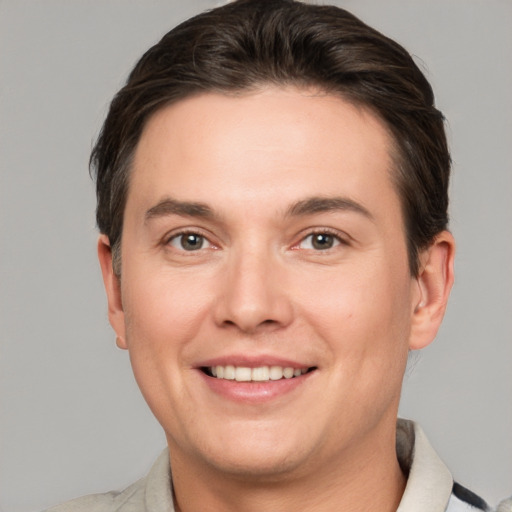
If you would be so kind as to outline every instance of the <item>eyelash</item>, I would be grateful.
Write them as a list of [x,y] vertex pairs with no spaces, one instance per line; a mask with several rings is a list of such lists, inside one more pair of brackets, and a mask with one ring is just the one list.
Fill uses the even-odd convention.
[[[319,249],[309,248],[304,250],[307,250],[317,252],[327,252],[339,245],[349,245],[349,243],[345,237],[340,236],[340,232],[327,228],[317,228],[305,233],[300,239],[298,243],[294,244],[291,248],[293,250],[299,250],[301,245],[309,238],[318,235],[325,235],[333,238],[335,243],[332,247],[328,247],[323,249]],[[193,253],[202,250],[205,242],[210,245],[209,249],[218,249],[217,245],[211,242],[209,238],[199,230],[195,229],[188,229],[169,235],[164,238],[164,245],[172,245],[171,242],[189,235],[194,235],[202,239],[201,247],[194,250],[186,250],[183,246],[183,242],[180,248],[175,247],[178,251],[186,253],[186,252]]]
[[[189,230],[181,230],[180,232],[171,234],[171,235],[165,237],[164,241],[164,245],[171,245],[171,241],[182,239],[188,235],[194,235],[197,237],[202,239],[203,243],[205,242],[209,244],[212,248],[216,248],[215,244],[212,243],[206,235],[202,233],[198,230],[191,229]],[[181,252],[195,252],[204,248],[202,246],[195,250],[188,251],[184,249],[182,244]]]
[[295,249],[307,239],[316,235],[326,235],[332,237],[337,244],[331,247],[324,249],[305,249],[307,250],[311,250],[315,252],[327,252],[332,249],[333,249],[338,245],[350,245],[346,238],[342,237],[338,231],[332,229],[326,228],[317,228],[308,232],[303,236],[301,238],[299,242],[292,247],[292,249]]

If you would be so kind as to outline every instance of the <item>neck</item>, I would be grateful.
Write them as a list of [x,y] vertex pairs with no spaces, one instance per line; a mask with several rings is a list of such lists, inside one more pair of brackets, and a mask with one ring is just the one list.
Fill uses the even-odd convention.
[[349,510],[353,512],[376,510],[383,512],[396,512],[405,488],[406,480],[398,464],[395,447],[395,429],[385,437],[373,442],[366,438],[356,447],[351,447],[315,468],[290,475],[274,475],[267,479],[244,477],[236,473],[228,474],[202,464],[195,464],[188,459],[184,465],[184,460],[173,452],[172,463],[173,482],[177,512],[192,512],[205,509],[212,512],[254,512],[264,510],[277,510],[284,512],[300,510],[304,512],[327,512],[335,510]]

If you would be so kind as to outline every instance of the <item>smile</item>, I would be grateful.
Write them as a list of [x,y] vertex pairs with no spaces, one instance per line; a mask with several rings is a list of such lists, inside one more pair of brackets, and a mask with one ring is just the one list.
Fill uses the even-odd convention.
[[299,368],[276,366],[247,367],[230,365],[218,365],[204,368],[205,373],[217,379],[232,380],[239,382],[258,382],[275,381],[283,379],[291,379],[303,375],[314,368]]

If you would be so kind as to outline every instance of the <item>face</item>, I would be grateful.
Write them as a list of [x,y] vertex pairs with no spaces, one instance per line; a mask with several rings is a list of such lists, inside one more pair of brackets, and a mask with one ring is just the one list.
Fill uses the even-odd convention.
[[244,475],[276,475],[325,468],[363,447],[373,450],[394,428],[402,379],[423,284],[410,276],[400,203],[391,179],[390,137],[381,122],[370,113],[333,96],[305,90],[270,88],[237,96],[206,94],[183,100],[154,114],[145,128],[135,154],[122,233],[122,276],[119,284],[109,269],[108,243],[100,241],[100,253],[109,297],[110,317],[120,346],[129,350],[134,373],[145,398],[165,430],[173,459]]

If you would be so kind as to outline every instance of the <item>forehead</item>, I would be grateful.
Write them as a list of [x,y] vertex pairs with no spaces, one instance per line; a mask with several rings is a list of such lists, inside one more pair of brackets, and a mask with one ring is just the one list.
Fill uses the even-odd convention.
[[132,202],[153,203],[167,194],[178,199],[217,203],[220,208],[242,202],[268,207],[269,201],[277,207],[297,200],[304,196],[342,195],[369,205],[380,198],[385,188],[397,201],[390,177],[392,140],[384,124],[374,114],[339,97],[314,90],[290,88],[269,88],[238,95],[204,94],[188,98],[157,111],[148,121],[135,152],[127,206]]

